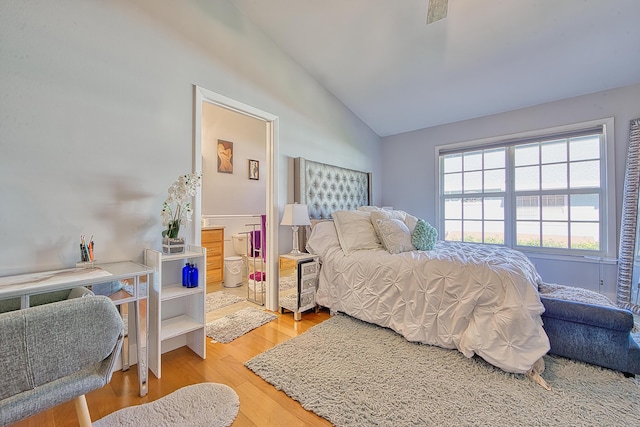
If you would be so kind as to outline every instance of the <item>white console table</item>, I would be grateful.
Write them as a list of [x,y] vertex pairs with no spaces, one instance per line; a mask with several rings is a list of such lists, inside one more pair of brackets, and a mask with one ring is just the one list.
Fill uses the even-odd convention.
[[[150,267],[130,261],[103,263],[92,266],[10,276],[0,277],[0,299],[21,298],[21,308],[26,308],[30,306],[29,301],[30,296],[40,294],[83,286],[94,288],[95,293],[106,295],[114,301],[129,325],[128,307],[129,303],[134,303],[135,317],[136,345],[140,396],[145,396],[148,391],[148,310],[147,305],[150,274],[154,271]],[[129,366],[129,355],[128,334],[126,334],[122,355],[122,367],[125,371]],[[113,281],[124,285],[122,286],[109,286]]]

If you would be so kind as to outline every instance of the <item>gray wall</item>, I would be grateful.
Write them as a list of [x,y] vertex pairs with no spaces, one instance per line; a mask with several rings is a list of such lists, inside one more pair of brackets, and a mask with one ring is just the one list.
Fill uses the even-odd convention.
[[[384,160],[382,171],[384,179],[382,184],[383,204],[408,211],[433,223],[436,219],[436,207],[434,201],[438,198],[435,146],[482,139],[611,117],[615,120],[614,139],[615,155],[616,217],[618,237],[629,131],[629,121],[640,116],[640,84],[588,95],[470,120],[425,129],[382,138],[382,156]],[[616,265],[604,265],[602,275],[598,264],[581,258],[570,261],[557,261],[535,258],[534,262],[545,281],[576,285],[603,292],[613,298],[615,294]],[[604,286],[599,287],[599,276],[603,276]]]
[[[144,247],[159,248],[162,230],[160,212],[169,185],[180,175],[193,170],[193,84],[278,116],[280,121],[278,188],[280,212],[287,201],[292,201],[292,176],[288,167],[290,158],[299,156],[374,173],[377,180],[375,201],[380,200],[380,138],[224,1],[122,0],[32,0],[5,0],[0,3],[0,195],[3,204],[0,213],[0,276],[25,272],[73,266],[78,259],[80,234],[94,235],[97,261],[141,260]],[[187,229],[187,238],[193,238],[193,225]],[[291,235],[282,230],[281,242]]]

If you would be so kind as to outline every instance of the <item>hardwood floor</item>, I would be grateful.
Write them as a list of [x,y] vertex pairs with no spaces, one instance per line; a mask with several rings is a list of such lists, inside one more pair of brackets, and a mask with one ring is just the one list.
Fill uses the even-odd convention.
[[[279,314],[277,319],[252,331],[228,344],[213,343],[207,338],[207,360],[201,359],[186,346],[162,355],[162,379],[157,379],[150,371],[148,395],[142,398],[138,396],[137,370],[135,366],[125,372],[116,371],[109,385],[86,395],[92,420],[97,420],[121,408],[151,402],[184,386],[202,382],[213,382],[227,384],[235,390],[240,399],[240,408],[238,416],[233,424],[234,427],[255,426],[332,426],[329,422],[304,409],[300,404],[266,382],[244,366],[245,362],[254,356],[276,345],[302,333],[311,327],[329,318],[328,311],[304,313],[300,322],[294,321],[291,313]],[[13,427],[69,427],[78,425],[73,402],[68,402],[18,423]]]

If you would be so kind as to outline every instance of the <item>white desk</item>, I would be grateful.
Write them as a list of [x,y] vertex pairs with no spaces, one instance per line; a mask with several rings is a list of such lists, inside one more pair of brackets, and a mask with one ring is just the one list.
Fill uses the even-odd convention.
[[[128,304],[133,302],[135,313],[136,347],[137,353],[140,396],[145,396],[148,391],[148,313],[147,304],[150,275],[154,270],[149,267],[130,261],[99,264],[89,268],[76,268],[18,275],[12,276],[0,277],[0,299],[21,298],[21,308],[29,308],[29,297],[33,295],[84,286],[93,288],[96,293],[107,295],[112,299],[129,325]],[[128,333],[123,344],[122,361],[123,371],[129,368],[129,356]],[[109,282],[118,282],[124,286],[109,287]]]

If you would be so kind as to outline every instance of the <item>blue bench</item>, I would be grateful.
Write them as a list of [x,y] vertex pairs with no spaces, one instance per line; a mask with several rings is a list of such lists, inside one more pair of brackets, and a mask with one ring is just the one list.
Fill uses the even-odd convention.
[[541,299],[546,311],[542,314],[543,326],[549,338],[551,347],[549,353],[623,372],[627,375],[640,374],[640,347],[631,334],[634,324],[633,314],[628,310],[604,305],[560,299],[545,296],[541,294]]

